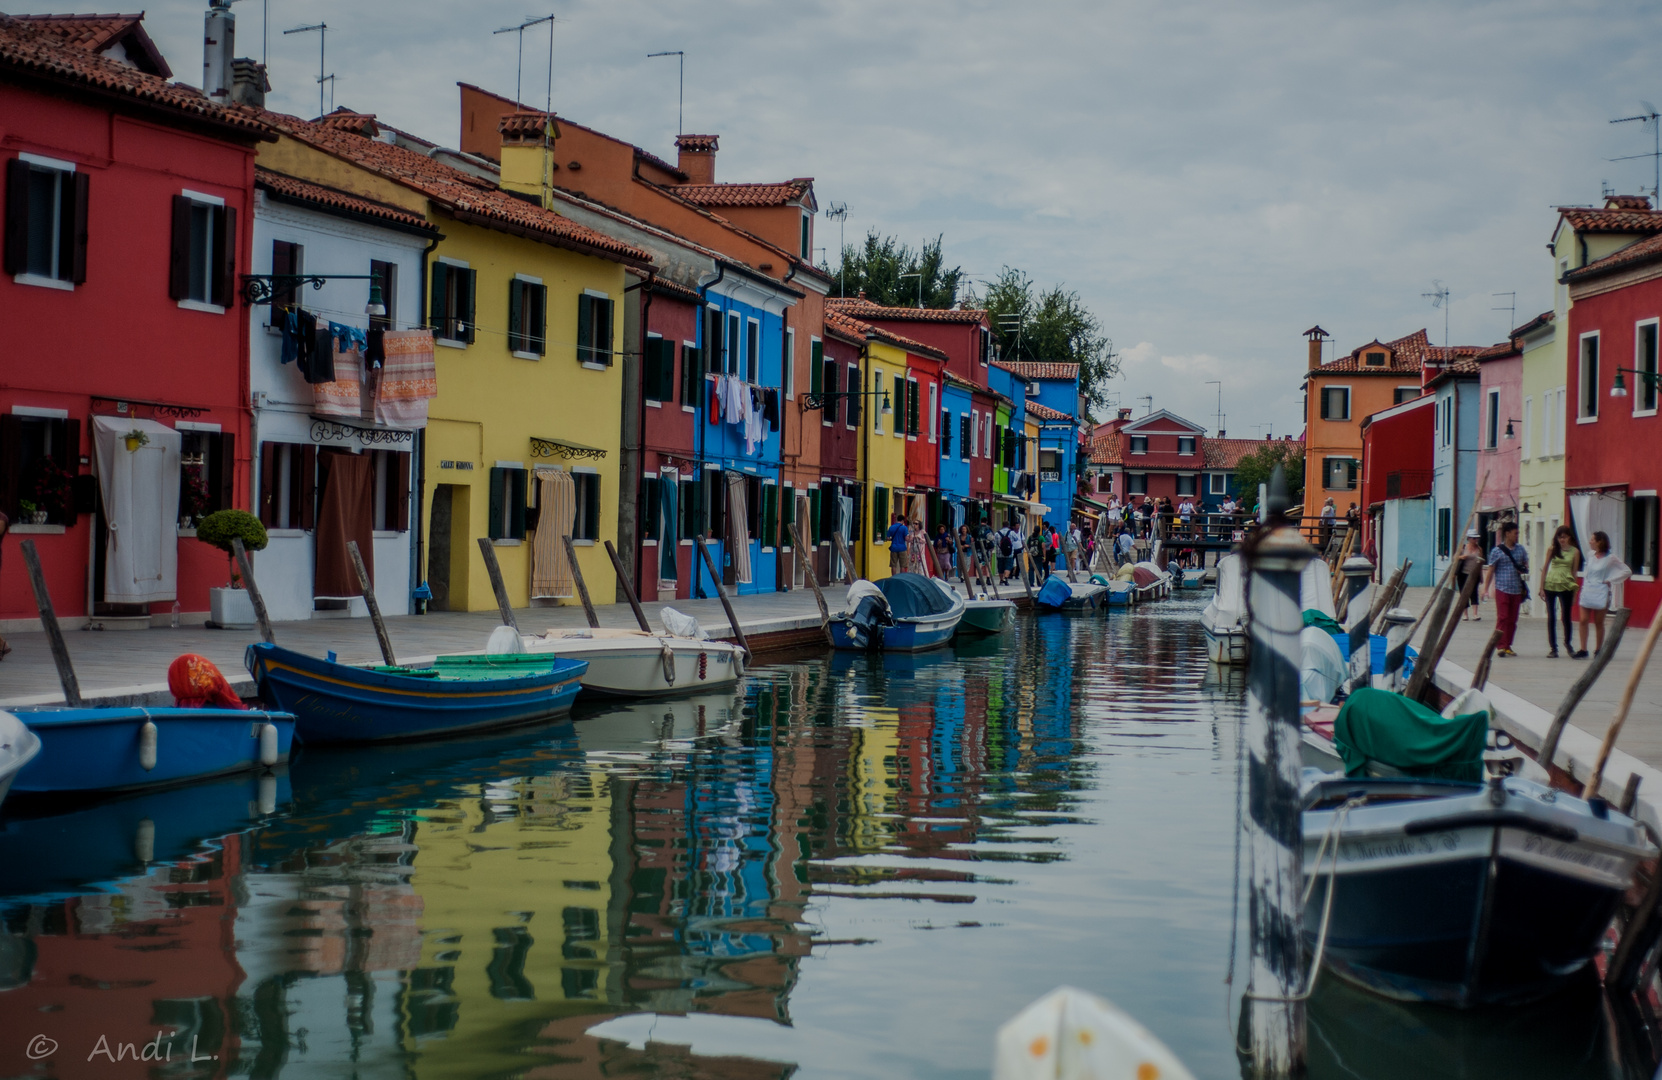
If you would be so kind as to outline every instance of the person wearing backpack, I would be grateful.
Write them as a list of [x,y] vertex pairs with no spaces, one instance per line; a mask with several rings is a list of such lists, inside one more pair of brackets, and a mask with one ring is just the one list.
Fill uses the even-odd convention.
[[1507,522],[1500,527],[1500,542],[1491,550],[1485,570],[1484,589],[1493,596],[1496,607],[1496,625],[1500,636],[1495,655],[1499,657],[1516,657],[1512,646],[1521,604],[1530,597],[1527,583],[1528,553],[1517,541],[1518,529],[1516,522]]

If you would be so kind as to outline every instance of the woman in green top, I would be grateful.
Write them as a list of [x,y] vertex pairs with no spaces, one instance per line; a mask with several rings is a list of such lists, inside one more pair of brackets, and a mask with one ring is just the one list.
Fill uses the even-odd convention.
[[1562,525],[1554,533],[1552,545],[1544,562],[1540,593],[1545,599],[1550,652],[1549,657],[1559,657],[1554,610],[1556,604],[1560,612],[1565,646],[1573,651],[1570,635],[1572,605],[1577,587],[1576,575],[1580,562],[1580,554],[1575,544],[1572,528]]

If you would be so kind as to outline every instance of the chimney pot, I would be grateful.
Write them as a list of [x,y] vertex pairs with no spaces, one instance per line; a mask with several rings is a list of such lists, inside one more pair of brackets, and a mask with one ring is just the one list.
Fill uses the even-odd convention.
[[215,0],[204,16],[204,34],[203,93],[211,100],[224,105],[230,101],[233,79],[232,69],[234,53],[235,17],[230,8],[228,0]]

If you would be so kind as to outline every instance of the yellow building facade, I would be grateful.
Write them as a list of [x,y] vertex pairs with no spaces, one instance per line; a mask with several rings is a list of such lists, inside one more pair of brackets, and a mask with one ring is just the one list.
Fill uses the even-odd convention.
[[532,589],[533,552],[538,527],[555,518],[554,507],[539,506],[540,473],[560,477],[558,505],[570,514],[578,568],[595,603],[613,603],[617,578],[602,544],[616,539],[621,435],[623,311],[626,266],[645,267],[651,255],[499,190],[493,180],[461,172],[383,135],[368,116],[356,127],[275,117],[283,137],[261,148],[259,163],[269,169],[424,214],[444,234],[429,254],[423,291],[425,324],[434,328],[437,384],[421,446],[421,567],[437,609],[490,610],[496,601],[478,538],[490,538],[512,606],[575,602],[567,574],[552,588]]
[[896,493],[906,486],[906,445],[904,399],[894,393],[897,376],[904,384],[907,368],[907,350],[875,338],[869,338],[865,362],[867,394],[862,405],[866,416],[866,445],[861,451],[861,477],[867,500],[865,537],[855,539],[864,545],[863,577],[874,580],[889,576],[889,555],[885,534],[896,511]]

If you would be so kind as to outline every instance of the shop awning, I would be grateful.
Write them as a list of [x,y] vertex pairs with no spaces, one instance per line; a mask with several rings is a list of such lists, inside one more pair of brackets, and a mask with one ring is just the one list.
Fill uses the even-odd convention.
[[995,493],[992,497],[994,502],[1015,506],[1032,513],[1048,514],[1051,508],[1046,505],[1021,499],[1006,495]]
[[1102,512],[1108,512],[1110,509],[1107,505],[1081,495],[1075,495],[1075,502],[1076,506],[1084,506]]

